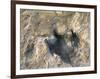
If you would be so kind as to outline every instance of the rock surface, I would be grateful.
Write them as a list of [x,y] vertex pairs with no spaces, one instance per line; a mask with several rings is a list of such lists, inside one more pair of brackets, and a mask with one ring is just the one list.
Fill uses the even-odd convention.
[[[90,64],[90,13],[86,12],[74,12],[50,11],[46,11],[34,10],[30,9],[30,10],[25,9],[21,9],[20,12],[20,29],[21,27],[20,34],[20,69],[31,69],[46,68],[50,68],[67,67],[72,67],[89,66]],[[54,53],[54,55],[51,54],[49,48],[46,43],[45,40],[46,39],[50,39],[50,38],[53,34],[52,32],[55,27],[58,33],[58,34],[62,35],[66,34],[67,37],[64,37],[64,39],[66,42],[66,49],[64,46],[62,51],[62,48],[58,50],[60,50],[60,54]],[[79,44],[78,48],[73,48],[71,44],[71,36],[70,29],[74,29],[73,30],[77,35],[79,39]]]

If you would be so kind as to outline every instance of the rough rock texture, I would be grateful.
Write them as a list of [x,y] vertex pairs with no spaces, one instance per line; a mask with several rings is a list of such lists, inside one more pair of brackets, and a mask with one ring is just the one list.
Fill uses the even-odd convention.
[[[90,62],[90,25],[90,13],[86,12],[71,12],[53,11],[45,11],[35,10],[29,9],[31,10],[21,9],[20,12],[20,29],[21,27],[20,34],[20,68],[23,69],[31,69],[44,68],[69,67],[89,66]],[[52,32],[55,27],[58,33],[58,34],[62,35],[66,34],[67,37],[64,37],[66,47],[67,48],[63,47],[65,49],[60,48],[60,54],[54,53],[54,55],[51,54],[49,48],[46,43],[45,40],[46,39],[51,39],[51,38],[53,34]],[[79,39],[79,44],[78,48],[73,48],[71,42],[71,34],[70,29],[73,29],[74,33],[76,33]]]

